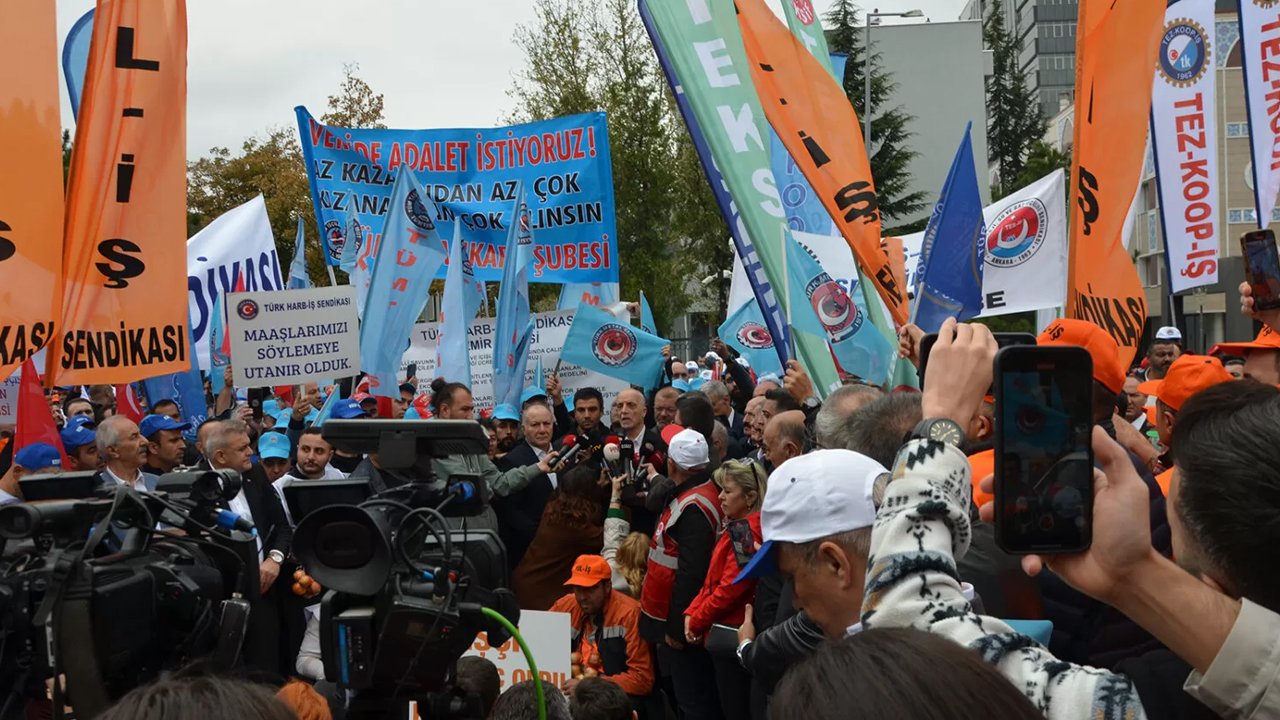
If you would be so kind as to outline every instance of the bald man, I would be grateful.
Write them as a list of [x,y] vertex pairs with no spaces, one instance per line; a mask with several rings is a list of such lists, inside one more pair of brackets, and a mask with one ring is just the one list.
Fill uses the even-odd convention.
[[766,425],[763,434],[763,449],[765,458],[771,468],[776,468],[786,461],[804,454],[806,446],[805,437],[805,417],[803,411],[789,410],[780,413],[771,418]]

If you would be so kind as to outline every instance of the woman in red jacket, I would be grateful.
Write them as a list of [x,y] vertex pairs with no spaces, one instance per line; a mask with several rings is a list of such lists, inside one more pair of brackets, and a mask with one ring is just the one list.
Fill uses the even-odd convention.
[[[761,543],[760,507],[766,490],[766,471],[756,463],[744,460],[726,462],[715,471],[713,478],[720,488],[719,496],[725,524],[713,552],[706,580],[702,589],[685,611],[685,635],[688,642],[698,644],[714,624],[737,626],[742,624],[746,605],[754,598],[756,583],[751,579],[735,585],[734,580]],[[750,718],[750,677],[733,655],[719,657],[712,655],[723,715],[728,718]]]

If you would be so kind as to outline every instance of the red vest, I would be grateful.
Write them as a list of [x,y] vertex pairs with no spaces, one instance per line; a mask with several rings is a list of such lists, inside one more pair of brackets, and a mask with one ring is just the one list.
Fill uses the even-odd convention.
[[692,508],[703,513],[713,528],[719,528],[721,521],[721,510],[718,497],[719,491],[713,482],[705,482],[697,486],[683,491],[671,500],[659,518],[651,543],[646,572],[641,594],[641,607],[644,614],[663,622],[667,620],[680,551],[676,541],[668,536],[667,529],[675,525],[685,511]]

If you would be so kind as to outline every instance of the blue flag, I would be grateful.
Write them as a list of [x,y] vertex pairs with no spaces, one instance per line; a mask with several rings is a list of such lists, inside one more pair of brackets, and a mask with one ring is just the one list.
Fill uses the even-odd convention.
[[93,31],[94,10],[91,9],[78,19],[69,31],[64,44],[62,55],[63,71],[73,115],[78,117],[87,69],[88,57]]
[[745,358],[758,377],[765,374],[783,375],[783,370],[774,347],[774,340],[769,333],[762,314],[757,303],[752,299],[744,303],[721,324],[717,333],[722,340]]
[[[191,353],[191,368],[187,371],[146,379],[142,381],[148,401],[153,407],[159,400],[171,400],[177,404],[183,421],[191,424],[193,428],[186,433],[194,438],[196,427],[206,419],[208,411],[201,372],[196,354]],[[194,347],[194,337],[188,324],[188,347]]]
[[211,326],[209,337],[211,362],[210,373],[211,388],[214,395],[218,395],[224,387],[224,370],[230,364],[229,339],[226,329],[224,306],[224,292],[215,298],[210,320]]
[[344,224],[344,241],[339,259],[339,268],[350,274],[355,268],[363,238],[362,227],[354,213],[348,209]]
[[508,237],[503,262],[503,276],[495,312],[496,321],[493,358],[493,383],[495,404],[509,402],[507,398],[515,397],[517,401],[524,385],[525,369],[523,365],[517,366],[517,351],[522,335],[530,321],[530,309],[528,289],[528,267],[532,261],[533,239],[529,223],[529,210],[524,198],[523,185],[516,187],[516,202],[509,217]]
[[334,408],[341,399],[341,392],[339,388],[335,387],[325,400],[320,409],[313,417],[310,422],[311,427],[322,427],[323,423],[331,417]]
[[586,370],[596,372],[646,388],[652,387],[661,373],[663,361],[661,350],[669,341],[620,321],[610,313],[584,303],[579,306],[561,352],[561,358]]
[[535,369],[532,381],[531,387],[541,390],[545,388],[544,379],[544,370],[543,365],[542,356],[540,353],[536,359]]
[[453,238],[450,244],[448,265],[442,302],[440,330],[438,342],[436,375],[450,382],[459,382],[471,387],[471,364],[469,352],[469,327],[484,299],[483,292],[475,276],[461,237],[460,221],[455,220]]
[[295,252],[290,266],[287,289],[309,289],[312,285],[306,267],[304,221],[300,214],[298,219],[295,243]]
[[606,283],[595,282],[591,283],[563,283],[556,310],[568,310],[575,309],[581,301],[602,307],[612,305],[619,301],[620,292],[618,283]]
[[641,291],[639,300],[640,310],[640,328],[644,331],[653,335],[657,335],[656,323],[653,317],[652,310],[643,291]]
[[914,322],[927,333],[936,331],[948,316],[964,321],[981,313],[985,234],[983,210],[974,162],[969,123],[925,232],[919,263]]
[[370,280],[360,338],[361,367],[371,377],[369,394],[398,398],[398,377],[404,352],[407,348],[411,331],[427,300],[431,280],[445,260],[445,245],[435,223],[440,215],[434,203],[419,191],[419,185],[406,165],[397,175]]
[[520,408],[520,398],[523,392],[529,354],[536,325],[535,321],[531,317],[512,350],[514,360],[513,365],[515,375],[513,380],[506,386],[505,395],[499,395],[495,392],[494,398],[495,406],[505,404]]

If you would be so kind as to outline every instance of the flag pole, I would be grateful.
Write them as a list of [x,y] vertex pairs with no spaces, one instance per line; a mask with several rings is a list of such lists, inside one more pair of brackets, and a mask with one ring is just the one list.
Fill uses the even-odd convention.
[[787,226],[782,223],[780,230],[783,285],[783,294],[781,300],[784,304],[786,312],[786,322],[788,329],[788,354],[792,359],[796,359],[794,335],[795,330],[792,321],[792,304],[789,292],[789,273],[787,259]]
[[330,282],[331,286],[337,286],[336,278],[334,270],[332,265],[326,264],[326,268]]

